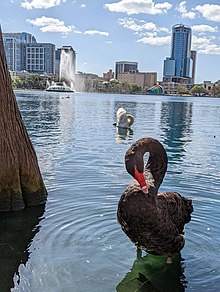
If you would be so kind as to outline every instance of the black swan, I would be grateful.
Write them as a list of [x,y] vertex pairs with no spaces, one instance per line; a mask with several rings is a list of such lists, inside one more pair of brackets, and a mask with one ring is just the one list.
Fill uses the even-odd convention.
[[[152,138],[142,138],[135,142],[128,150],[125,155],[125,163],[128,173],[134,177],[135,181],[131,183],[123,193],[118,204],[117,218],[123,231],[140,250],[143,250],[150,254],[157,255],[167,255],[167,263],[172,263],[172,255],[180,251],[184,246],[184,225],[190,221],[193,210],[193,206],[191,200],[182,196],[176,192],[157,192],[162,182],[167,169],[167,155],[165,150],[161,143],[157,140]],[[146,152],[149,152],[149,158],[145,168],[143,158]]]

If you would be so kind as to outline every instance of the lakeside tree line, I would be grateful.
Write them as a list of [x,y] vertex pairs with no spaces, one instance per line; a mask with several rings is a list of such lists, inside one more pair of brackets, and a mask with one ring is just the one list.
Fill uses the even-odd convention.
[[21,78],[17,76],[11,76],[13,89],[38,89],[42,90],[46,88],[46,84],[45,77],[37,74],[32,74],[28,75],[24,76],[26,77]]
[[[101,82],[97,79],[86,80],[85,89],[86,92],[95,92],[118,93],[126,93],[131,94],[133,93],[146,94],[148,87],[142,88],[138,85],[133,83],[131,84],[124,82],[120,82],[117,80],[113,80],[109,82]],[[44,90],[46,87],[46,81],[44,76],[36,74],[29,74],[22,78],[15,76],[11,76],[13,89],[31,89]],[[177,94],[182,95],[186,94],[190,94],[194,96],[210,96],[220,97],[220,86],[215,86],[209,91],[205,89],[203,85],[195,85],[189,90],[184,87],[180,87],[176,88]]]

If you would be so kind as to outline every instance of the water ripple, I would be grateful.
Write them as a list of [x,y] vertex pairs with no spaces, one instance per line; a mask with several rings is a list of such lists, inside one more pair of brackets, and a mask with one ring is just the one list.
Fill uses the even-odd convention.
[[[194,210],[191,222],[186,225],[186,244],[180,255],[184,258],[182,271],[187,285],[186,291],[218,291],[220,284],[220,260],[218,256],[220,239],[219,226],[220,216],[219,209],[220,199],[218,195],[220,187],[219,158],[219,149],[220,139],[218,135],[220,122],[219,117],[220,99],[188,97],[114,95],[75,93],[68,99],[63,99],[63,94],[42,92],[21,92],[16,93],[21,114],[37,153],[39,163],[49,195],[45,213],[38,227],[40,230],[23,250],[28,254],[26,261],[14,269],[14,275],[19,274],[21,278],[14,280],[15,286],[14,291],[36,292],[40,291],[55,292],[86,292],[90,291],[101,292],[112,292],[130,270],[136,258],[136,249],[120,228],[116,220],[117,205],[121,194],[131,180],[124,167],[124,154],[132,142],[142,137],[151,136],[159,139],[167,150],[169,163],[167,172],[160,191],[176,191],[193,200]],[[118,133],[113,125],[116,111],[121,106],[125,107],[135,118],[131,133]],[[19,258],[17,262],[22,263],[23,258]]]

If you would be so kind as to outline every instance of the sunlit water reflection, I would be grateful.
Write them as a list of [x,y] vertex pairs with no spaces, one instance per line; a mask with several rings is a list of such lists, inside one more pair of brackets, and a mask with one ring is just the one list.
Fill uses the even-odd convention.
[[[41,169],[49,195],[44,214],[34,212],[31,221],[27,214],[20,215],[26,232],[22,232],[15,223],[15,217],[1,218],[3,229],[1,246],[7,250],[0,256],[0,287],[14,287],[11,291],[50,292],[111,292],[116,290],[120,292],[143,291],[218,291],[220,286],[220,263],[219,250],[220,234],[218,224],[220,220],[219,206],[220,202],[219,192],[220,186],[219,162],[220,126],[220,99],[206,98],[95,94],[75,93],[66,98],[65,94],[42,92],[31,92],[17,91],[16,95],[23,119],[35,148]],[[142,137],[153,137],[159,139],[166,149],[169,159],[168,171],[161,187],[162,191],[166,190],[177,191],[193,200],[195,210],[191,221],[186,227],[186,245],[172,267],[167,267],[161,258],[153,259],[144,253],[141,259],[136,260],[136,249],[120,229],[116,219],[117,204],[121,194],[131,180],[124,167],[124,153],[133,142]],[[113,125],[118,107],[123,107],[134,116],[135,120],[131,131],[119,131]],[[31,223],[26,227],[25,219]],[[21,236],[13,237],[16,232]]]

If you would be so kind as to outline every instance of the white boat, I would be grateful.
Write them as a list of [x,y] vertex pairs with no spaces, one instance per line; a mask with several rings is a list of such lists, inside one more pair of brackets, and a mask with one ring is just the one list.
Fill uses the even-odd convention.
[[65,82],[59,82],[55,83],[46,88],[46,91],[59,92],[74,92],[74,90],[68,86],[67,86]]

